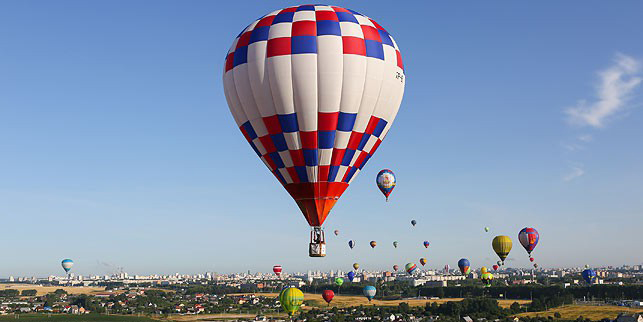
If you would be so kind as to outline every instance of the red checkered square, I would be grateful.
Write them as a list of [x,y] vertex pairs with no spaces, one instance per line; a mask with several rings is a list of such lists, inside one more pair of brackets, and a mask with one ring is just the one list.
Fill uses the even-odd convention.
[[343,45],[343,54],[354,54],[364,56],[366,55],[366,49],[365,44],[363,39],[355,37],[344,36],[342,37]]
[[316,26],[316,22],[314,21],[305,20],[303,21],[297,21],[292,24],[292,36],[315,36],[317,35]]
[[271,57],[283,55],[291,55],[291,38],[287,37],[282,37],[280,38],[268,39],[267,52],[267,57]]

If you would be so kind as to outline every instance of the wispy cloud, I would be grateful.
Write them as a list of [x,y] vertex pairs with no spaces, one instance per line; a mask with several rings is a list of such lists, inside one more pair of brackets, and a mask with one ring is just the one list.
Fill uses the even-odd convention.
[[563,181],[568,182],[573,180],[585,174],[585,170],[582,167],[582,165],[574,165],[576,166],[571,166],[571,168],[569,172],[563,177]]
[[581,101],[575,106],[565,110],[571,123],[599,128],[604,126],[606,120],[621,110],[630,97],[634,90],[640,85],[642,80],[639,74],[641,63],[637,60],[629,56],[622,54],[616,54],[613,65],[606,69],[598,73],[599,81],[596,91],[597,99],[593,102]]

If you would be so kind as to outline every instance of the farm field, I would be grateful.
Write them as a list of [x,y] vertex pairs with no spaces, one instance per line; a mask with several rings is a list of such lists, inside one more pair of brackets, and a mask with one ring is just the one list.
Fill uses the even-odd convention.
[[44,314],[21,314],[17,316],[12,314],[0,316],[0,321],[33,321],[62,322],[70,321],[77,322],[92,322],[96,321],[103,322],[154,322],[155,320],[145,317],[126,316],[110,315],[111,316],[94,314],[84,315],[62,315],[54,314],[50,315]]
[[593,321],[597,321],[605,318],[614,319],[620,313],[638,313],[643,312],[643,308],[638,309],[626,307],[614,306],[596,306],[574,305],[569,305],[539,312],[531,312],[519,314],[518,316],[539,317],[544,317],[553,316],[557,312],[561,314],[561,319],[568,320],[575,320],[580,316],[591,319]]
[[0,284],[0,290],[5,290],[14,289],[20,292],[23,290],[36,290],[38,295],[42,295],[46,294],[51,293],[58,289],[63,289],[69,294],[93,294],[98,293],[105,292],[105,287],[86,287],[76,286],[72,287],[68,286],[42,286],[30,284],[6,284],[2,283],[4,284]]

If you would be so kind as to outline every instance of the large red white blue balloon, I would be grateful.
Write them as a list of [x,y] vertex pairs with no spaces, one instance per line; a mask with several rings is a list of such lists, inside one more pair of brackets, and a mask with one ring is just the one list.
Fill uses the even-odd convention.
[[521,244],[525,249],[531,257],[531,252],[534,250],[538,243],[539,239],[539,235],[538,231],[534,228],[524,227],[519,233],[518,238]]
[[335,6],[317,5],[301,5],[274,11],[255,21],[245,28],[234,41],[225,59],[223,78],[226,99],[236,123],[255,152],[296,201],[310,226],[317,227],[321,226],[337,200],[375,152],[391,127],[400,106],[405,86],[405,75],[400,52],[397,45],[389,33],[375,21],[354,11]]

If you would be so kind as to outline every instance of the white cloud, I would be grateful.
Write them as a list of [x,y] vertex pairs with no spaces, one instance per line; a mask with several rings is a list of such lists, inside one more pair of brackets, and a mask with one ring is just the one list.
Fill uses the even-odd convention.
[[634,90],[639,86],[642,80],[638,75],[640,68],[640,62],[629,56],[622,54],[616,54],[614,60],[614,64],[608,68],[598,73],[600,82],[596,90],[597,100],[593,102],[580,101],[576,106],[566,109],[565,112],[569,117],[569,121],[575,124],[588,125],[597,128],[602,127],[607,118],[613,115],[622,109]]
[[563,181],[568,182],[573,180],[585,174],[585,172],[582,166],[578,165],[579,166],[572,166],[569,173],[567,174],[563,177]]
[[593,139],[592,135],[588,134],[584,134],[577,137],[578,140],[584,142],[591,142]]

